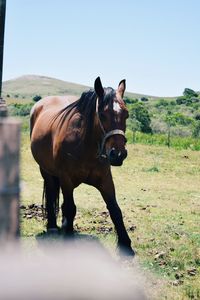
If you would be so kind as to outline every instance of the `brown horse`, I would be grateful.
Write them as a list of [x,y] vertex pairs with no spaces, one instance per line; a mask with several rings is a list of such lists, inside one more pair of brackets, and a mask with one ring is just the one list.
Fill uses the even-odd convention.
[[121,81],[116,91],[111,88],[103,88],[99,76],[95,81],[94,88],[82,94],[80,99],[76,100],[71,98],[53,96],[44,98],[35,104],[31,112],[31,148],[33,156],[40,167],[41,174],[44,180],[44,190],[46,202],[47,224],[47,230],[54,230],[58,229],[56,220],[58,208],[59,189],[61,188],[64,200],[62,206],[62,229],[67,233],[73,233],[73,223],[76,213],[76,207],[74,203],[73,192],[76,187],[83,183],[96,187],[100,192],[106,204],[115,227],[118,237],[118,245],[121,250],[125,250],[128,255],[135,255],[131,247],[131,242],[124,225],[121,211],[117,203],[115,193],[115,189],[112,177],[110,165],[117,166],[122,165],[123,161],[127,156],[125,132],[128,113],[127,109],[123,100],[123,96],[125,91],[125,80]]

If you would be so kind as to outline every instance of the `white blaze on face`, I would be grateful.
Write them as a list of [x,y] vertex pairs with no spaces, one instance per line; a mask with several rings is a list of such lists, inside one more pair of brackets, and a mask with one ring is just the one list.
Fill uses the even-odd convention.
[[120,113],[121,109],[119,102],[115,101],[113,103],[113,110],[118,113]]

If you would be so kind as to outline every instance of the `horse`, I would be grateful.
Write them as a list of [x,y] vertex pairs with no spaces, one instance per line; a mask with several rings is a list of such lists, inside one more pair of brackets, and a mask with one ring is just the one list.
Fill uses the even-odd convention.
[[111,171],[111,166],[121,166],[127,156],[125,132],[126,128],[126,120],[128,117],[128,112],[123,98],[126,86],[126,80],[120,81],[117,89],[109,88],[103,88],[100,77],[97,77],[94,83],[94,88],[84,92],[79,99],[65,96],[49,96],[42,99],[35,104],[32,109],[30,115],[30,126],[31,148],[32,154],[39,166],[41,174],[44,180],[44,192],[46,204],[47,231],[51,232],[60,229],[57,225],[57,215],[59,207],[59,193],[61,189],[63,195],[62,212],[62,229],[65,234],[72,235],[74,231],[73,224],[76,213],[76,206],[74,202],[73,192],[76,187],[83,183],[93,186],[99,190],[105,202],[116,231],[118,239],[118,247],[120,251],[124,252],[128,255],[134,256],[134,251],[131,246],[131,241],[125,227],[121,210],[116,199],[115,189]]

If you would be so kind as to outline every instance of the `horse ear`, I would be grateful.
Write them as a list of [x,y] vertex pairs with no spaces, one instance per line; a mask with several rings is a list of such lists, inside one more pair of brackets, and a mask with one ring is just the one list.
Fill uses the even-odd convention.
[[124,79],[120,81],[118,88],[118,92],[122,98],[123,98],[126,87],[126,80]]
[[104,89],[103,89],[100,77],[97,77],[94,84],[94,88],[96,93],[99,98],[102,98],[104,94]]

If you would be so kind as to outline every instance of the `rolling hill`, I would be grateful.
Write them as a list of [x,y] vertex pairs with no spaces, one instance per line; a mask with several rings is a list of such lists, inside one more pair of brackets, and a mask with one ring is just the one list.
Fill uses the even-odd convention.
[[[31,98],[36,95],[46,96],[49,95],[74,95],[78,96],[84,91],[89,89],[90,87],[61,80],[44,76],[32,75],[25,75],[14,79],[3,82],[3,97],[6,97],[7,94],[11,97],[26,98]],[[147,97],[150,99],[156,99],[157,97],[150,96],[141,94],[126,92],[126,96],[133,98]]]

